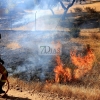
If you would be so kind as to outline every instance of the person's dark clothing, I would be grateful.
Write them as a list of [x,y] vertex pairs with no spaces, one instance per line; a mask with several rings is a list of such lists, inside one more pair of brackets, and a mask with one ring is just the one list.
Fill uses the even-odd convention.
[[0,57],[0,72],[2,76],[1,75],[0,84],[0,94],[6,92],[2,90],[2,88],[5,83],[8,76],[8,73],[4,66],[3,67],[4,62]]

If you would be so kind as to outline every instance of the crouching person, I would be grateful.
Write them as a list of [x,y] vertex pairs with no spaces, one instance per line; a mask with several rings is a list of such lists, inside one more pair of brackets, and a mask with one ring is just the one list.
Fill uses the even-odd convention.
[[3,67],[4,62],[0,57],[0,74],[2,75],[0,81],[0,94],[3,93],[5,93],[4,89],[3,91],[2,88],[3,86],[6,82],[7,76],[8,78],[8,73],[4,66]]

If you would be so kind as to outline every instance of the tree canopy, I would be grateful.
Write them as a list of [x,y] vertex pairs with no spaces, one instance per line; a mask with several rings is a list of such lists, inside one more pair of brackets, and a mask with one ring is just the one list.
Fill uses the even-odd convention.
[[[64,18],[69,8],[74,4],[75,0],[71,0],[73,1],[71,2],[68,1],[70,0],[34,0],[34,3],[36,7],[38,5],[39,8],[44,9],[42,8],[47,9],[47,8],[50,9],[53,14],[54,14],[53,10],[51,9],[56,6],[57,6],[57,5],[59,2],[64,10],[63,18]],[[64,3],[65,2],[69,2],[67,8]],[[63,2],[63,1],[64,1],[64,2]]]
[[[74,4],[75,0],[72,0],[72,2],[69,0],[6,0],[1,2],[3,3],[0,5],[0,6],[5,7],[11,7],[13,4],[13,7],[18,7],[27,9],[31,9],[29,8],[34,9],[34,8],[37,9],[50,9],[52,13],[53,14],[54,14],[53,7],[57,6],[57,5],[59,2],[64,10],[63,19],[66,14],[69,8]],[[66,8],[65,3],[65,2],[69,2]]]

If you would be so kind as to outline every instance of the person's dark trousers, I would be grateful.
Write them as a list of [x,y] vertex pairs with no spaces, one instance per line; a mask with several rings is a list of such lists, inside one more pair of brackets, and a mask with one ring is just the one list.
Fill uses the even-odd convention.
[[6,82],[8,76],[8,72],[6,71],[2,76],[0,82],[0,93],[4,93],[6,92],[2,90],[2,88]]

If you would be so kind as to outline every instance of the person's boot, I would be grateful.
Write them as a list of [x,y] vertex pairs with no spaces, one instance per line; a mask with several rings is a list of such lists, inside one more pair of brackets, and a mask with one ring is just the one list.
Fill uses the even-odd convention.
[[5,93],[4,89],[3,91],[2,89],[2,85],[0,85],[0,94]]
[[0,90],[0,94],[5,93],[5,91],[1,89]]

